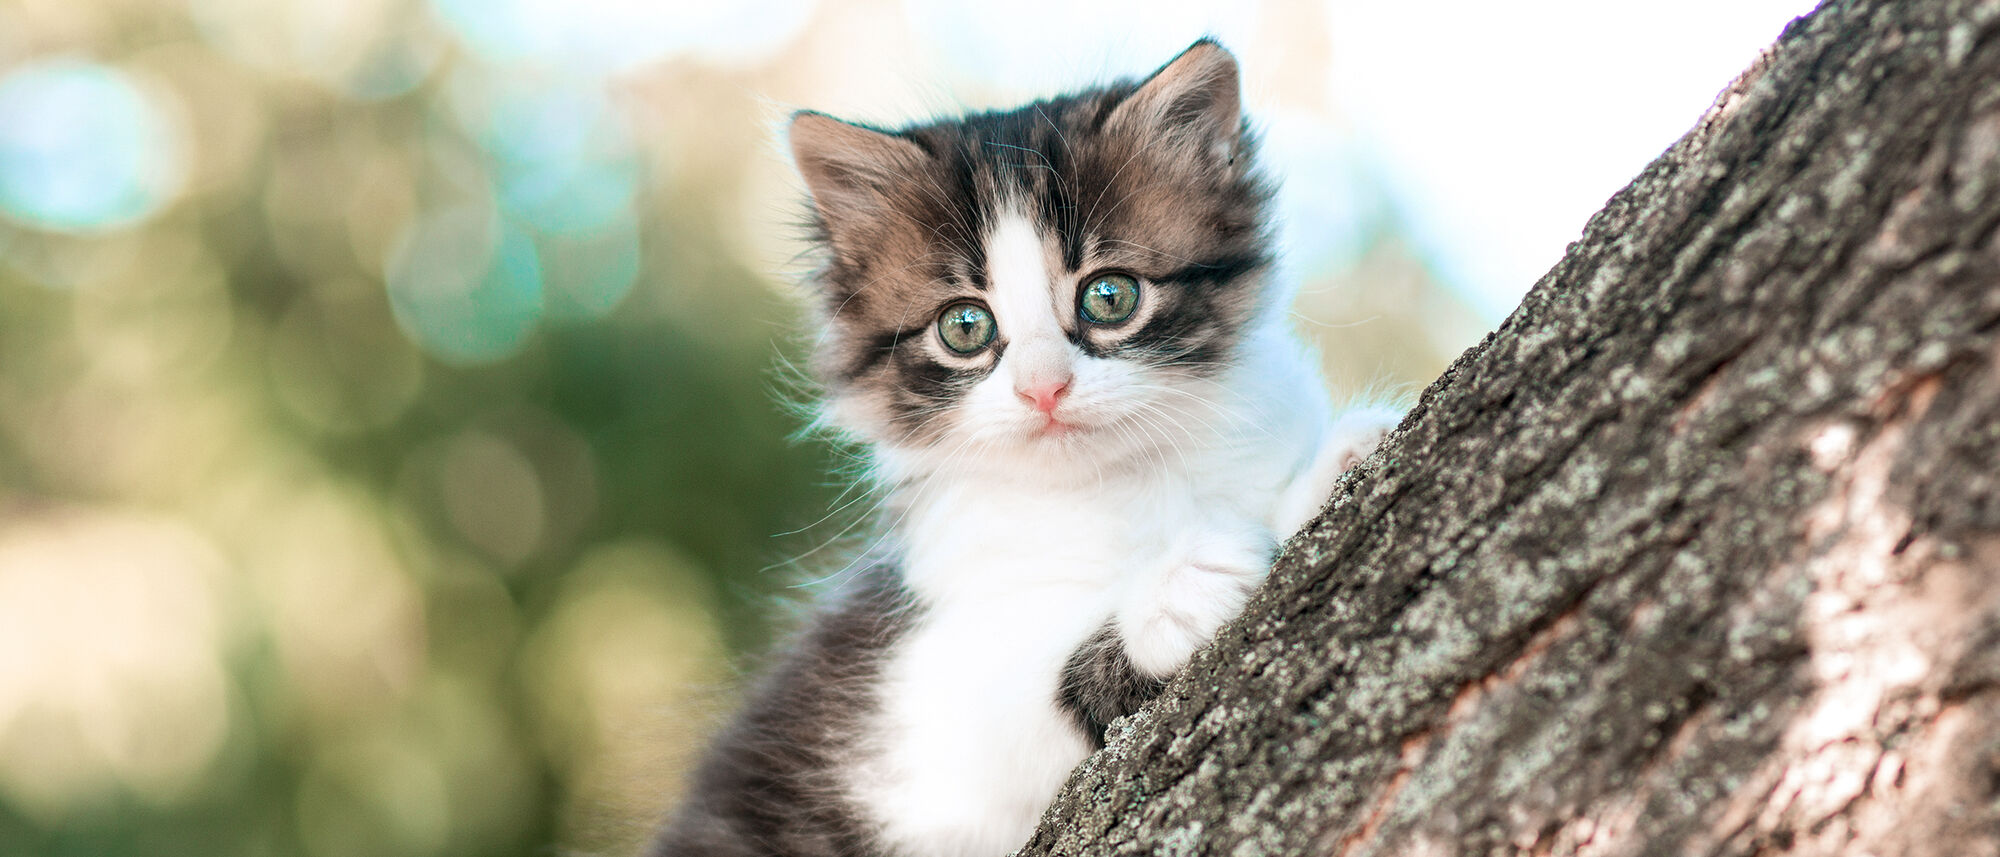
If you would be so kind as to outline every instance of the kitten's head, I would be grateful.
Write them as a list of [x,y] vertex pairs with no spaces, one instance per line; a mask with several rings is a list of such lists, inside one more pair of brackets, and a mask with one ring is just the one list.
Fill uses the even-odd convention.
[[1265,210],[1271,193],[1252,166],[1254,142],[1241,115],[1237,66],[1227,50],[1204,39],[1148,78],[993,112],[883,132],[803,111],[791,120],[790,143],[811,195],[816,229],[828,257],[813,279],[826,328],[814,360],[828,391],[828,421],[892,453],[926,459],[928,468],[996,461],[1003,466],[1101,465],[1169,451],[1187,431],[1218,420],[1214,401],[1246,335],[1266,314],[1264,275],[1271,260]]

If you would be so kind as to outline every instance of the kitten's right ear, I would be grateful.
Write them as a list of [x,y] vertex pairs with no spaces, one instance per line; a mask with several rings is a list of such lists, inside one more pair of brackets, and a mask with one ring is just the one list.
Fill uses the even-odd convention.
[[1243,125],[1238,65],[1232,54],[1211,38],[1202,38],[1145,80],[1112,113],[1107,126],[1124,129],[1142,139],[1161,142],[1168,147],[1213,155],[1223,162],[1234,163]]
[[893,201],[927,159],[922,150],[906,138],[841,121],[815,111],[800,111],[792,115],[788,133],[794,160],[807,186],[813,204],[833,238],[837,250],[880,225],[880,219],[890,213]]

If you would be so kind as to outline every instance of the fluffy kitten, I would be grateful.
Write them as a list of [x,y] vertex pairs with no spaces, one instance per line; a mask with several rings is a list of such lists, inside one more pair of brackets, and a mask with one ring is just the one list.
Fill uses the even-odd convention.
[[826,386],[825,420],[868,444],[888,510],[883,548],[768,675],[695,775],[687,802],[654,846],[654,855],[879,855],[992,857],[1020,846],[1074,765],[1103,743],[1107,724],[1149,700],[1261,582],[1278,543],[1318,509],[1334,476],[1372,448],[1394,415],[1370,410],[1333,417],[1311,359],[1288,331],[1283,291],[1270,284],[1269,186],[1252,166],[1254,141],[1240,112],[1237,64],[1221,46],[1204,39],[1149,77],[1004,110],[884,132],[804,111],[791,121],[791,147],[809,189],[826,258],[813,280],[826,329],[814,367]]

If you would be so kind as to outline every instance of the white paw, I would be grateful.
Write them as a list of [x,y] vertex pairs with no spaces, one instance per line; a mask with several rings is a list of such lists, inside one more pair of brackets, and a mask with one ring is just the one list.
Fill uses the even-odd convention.
[[1323,448],[1326,455],[1334,459],[1334,472],[1325,479],[1325,487],[1330,489],[1333,478],[1358,464],[1376,449],[1384,438],[1398,425],[1404,414],[1403,410],[1377,405],[1348,409],[1340,413],[1329,428]]
[[1372,405],[1347,409],[1339,413],[1331,424],[1311,465],[1292,482],[1277,505],[1272,522],[1273,529],[1288,536],[1298,531],[1315,516],[1326,502],[1338,477],[1364,460],[1399,423],[1403,415],[1402,410],[1380,405]]
[[1148,675],[1162,677],[1172,674],[1225,623],[1237,615],[1256,586],[1265,578],[1275,551],[1276,539],[1262,527],[1246,527],[1233,532],[1213,532],[1185,537],[1169,549],[1164,563],[1145,579],[1138,580],[1116,616],[1120,635],[1133,665]]

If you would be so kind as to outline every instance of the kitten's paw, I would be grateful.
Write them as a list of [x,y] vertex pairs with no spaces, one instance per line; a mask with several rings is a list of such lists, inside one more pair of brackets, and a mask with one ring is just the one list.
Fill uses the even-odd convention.
[[1369,456],[1399,423],[1403,415],[1403,410],[1381,405],[1370,405],[1347,409],[1339,413],[1329,427],[1319,450],[1310,466],[1292,482],[1278,505],[1272,521],[1275,531],[1289,535],[1298,531],[1318,513],[1329,497],[1335,480]]
[[1340,413],[1329,428],[1322,455],[1333,459],[1333,471],[1325,480],[1325,487],[1330,489],[1333,478],[1357,465],[1377,448],[1385,437],[1396,428],[1405,413],[1401,410],[1379,405],[1372,405],[1347,410]]
[[1240,532],[1199,534],[1184,538],[1166,554],[1167,563],[1137,587],[1117,617],[1119,631],[1132,664],[1148,676],[1163,677],[1173,673],[1224,624],[1241,611],[1250,594],[1267,574],[1277,545],[1274,536],[1261,528],[1246,528]]

